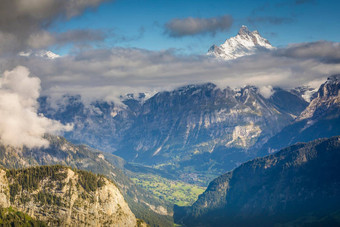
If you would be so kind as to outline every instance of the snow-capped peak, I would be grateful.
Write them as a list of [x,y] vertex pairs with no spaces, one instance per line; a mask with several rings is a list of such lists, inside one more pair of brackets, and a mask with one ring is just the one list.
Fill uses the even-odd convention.
[[32,56],[45,58],[50,59],[55,59],[61,57],[61,56],[51,51],[47,50],[34,51],[34,52],[30,50],[30,51],[25,52],[21,52],[17,55],[21,56],[26,57]]
[[238,35],[251,35],[251,33],[248,28],[247,26],[243,25],[242,25],[238,33]]
[[247,26],[243,25],[236,36],[226,40],[222,45],[218,46],[215,45],[211,46],[207,54],[219,58],[226,60],[236,59],[236,58],[244,56],[253,54],[260,50],[271,49],[275,48],[269,43],[269,41],[262,37],[257,30],[250,32]]

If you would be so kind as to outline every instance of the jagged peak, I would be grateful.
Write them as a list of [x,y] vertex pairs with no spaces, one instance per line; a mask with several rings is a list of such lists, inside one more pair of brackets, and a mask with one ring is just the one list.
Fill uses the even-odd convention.
[[260,35],[258,31],[259,30],[255,30],[251,33]]
[[252,32],[251,33],[247,26],[243,25],[242,25],[238,33],[238,35],[250,35]]
[[213,44],[209,49],[208,51],[211,52],[209,51],[214,51],[219,48],[217,45]]
[[237,35],[228,39],[222,44],[220,46],[212,45],[206,54],[227,60],[236,59],[236,58],[254,54],[259,51],[262,51],[266,49],[275,49],[269,42],[269,41],[262,37],[257,30],[251,32],[246,25],[242,25]]
[[334,74],[336,75],[332,75],[327,78],[327,81],[330,82],[339,82],[340,80],[340,74]]

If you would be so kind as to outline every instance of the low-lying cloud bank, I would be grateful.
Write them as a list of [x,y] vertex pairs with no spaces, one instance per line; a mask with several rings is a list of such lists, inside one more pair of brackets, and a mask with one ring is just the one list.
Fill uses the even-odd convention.
[[40,79],[36,77],[29,77],[29,72],[27,68],[20,66],[10,71],[5,71],[2,77],[0,77],[0,140],[3,144],[17,147],[21,147],[24,145],[29,148],[40,147],[45,147],[49,144],[47,140],[43,139],[43,135],[46,133],[57,134],[63,131],[68,131],[72,129],[72,125],[63,125],[59,122],[37,114],[37,110],[38,106],[37,99],[39,97],[40,83]]
[[288,89],[303,85],[308,85],[316,86],[324,81],[330,74],[340,73],[340,44],[336,43],[320,41],[321,42],[296,44],[292,46],[241,58],[230,61],[220,61],[207,56],[186,56],[178,55],[172,51],[162,51],[158,52],[139,49],[132,49],[116,48],[109,50],[90,50],[72,55],[57,58],[52,60],[40,57],[19,57],[11,61],[0,59],[0,64],[11,69],[18,65],[23,65],[30,69],[32,73],[40,78],[42,82],[42,94],[58,98],[64,94],[80,94],[86,100],[104,99],[119,102],[119,96],[129,93],[136,93],[143,92],[154,93],[158,91],[169,90],[185,85],[212,82],[222,88],[229,87],[233,88],[248,85],[254,85],[260,87],[265,94],[270,95],[270,87],[279,87]]

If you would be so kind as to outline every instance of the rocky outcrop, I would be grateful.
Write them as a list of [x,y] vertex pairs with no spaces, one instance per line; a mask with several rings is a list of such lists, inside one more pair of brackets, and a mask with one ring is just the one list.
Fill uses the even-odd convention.
[[321,138],[330,137],[340,135],[340,75],[334,75],[329,77],[325,83],[321,85],[314,98],[307,107],[297,118],[294,122],[285,127],[268,141],[260,150],[259,155],[267,155],[268,153],[272,153],[282,148],[298,142],[306,142]]
[[10,205],[9,186],[8,181],[6,175],[6,171],[1,169],[0,170],[0,207],[9,207]]
[[113,182],[104,177],[95,175],[91,173],[83,171],[73,170],[69,168],[60,166],[43,166],[26,169],[14,170],[0,170],[1,183],[0,194],[2,208],[11,206],[22,212],[26,213],[32,217],[45,222],[53,226],[57,225],[62,226],[137,226],[137,221],[133,213],[132,213],[119,190]]
[[328,109],[335,108],[339,108],[340,106],[340,74],[338,75],[334,75],[328,78],[326,82],[320,86],[319,91],[318,89],[317,97],[313,99],[307,108],[301,114],[297,120],[310,119],[315,119],[320,117],[326,113]]

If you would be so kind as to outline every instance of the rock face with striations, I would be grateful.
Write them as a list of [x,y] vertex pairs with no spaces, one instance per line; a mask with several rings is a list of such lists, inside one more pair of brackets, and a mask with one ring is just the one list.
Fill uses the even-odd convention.
[[[294,120],[293,114],[298,114],[305,108],[307,103],[300,98],[286,91],[275,92],[272,97],[268,99],[262,96],[258,88],[250,86],[237,90],[229,88],[219,89],[215,84],[207,84],[186,86],[170,92],[161,92],[145,101],[130,129],[123,139],[119,149],[114,153],[128,161],[150,165],[161,165],[165,169],[180,171],[185,170],[189,172],[203,171],[216,172],[234,168],[243,161],[248,160],[250,155],[247,150],[255,146],[261,145],[285,126]],[[288,96],[294,105],[282,105]]]
[[276,135],[267,142],[261,149],[260,154],[263,155],[276,151],[286,146],[299,142],[307,142],[319,138],[330,137],[340,135],[340,75],[334,75],[329,77],[325,83],[321,85],[314,98],[303,112],[298,116],[296,120],[284,128]]
[[191,207],[175,207],[174,222],[190,226],[253,226],[257,224],[264,226],[272,226],[276,224],[287,224],[299,226],[303,224],[336,225],[340,224],[337,218],[340,214],[340,136],[327,139],[321,139],[306,143],[300,143],[284,149],[277,153],[263,158],[258,158],[243,164],[234,170],[219,177],[210,183],[207,189]]
[[0,175],[2,184],[0,189],[1,205],[3,207],[11,206],[20,211],[28,214],[32,217],[45,222],[49,225],[57,226],[136,226],[137,222],[136,218],[129,208],[122,195],[114,183],[104,177],[95,175],[91,173],[83,171],[76,171],[66,167],[58,166],[43,166],[39,167],[32,167],[27,169],[11,170],[0,170]]

